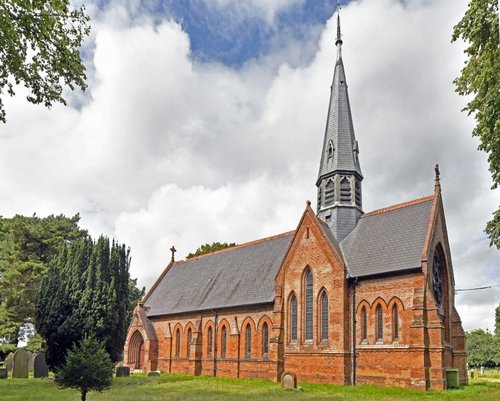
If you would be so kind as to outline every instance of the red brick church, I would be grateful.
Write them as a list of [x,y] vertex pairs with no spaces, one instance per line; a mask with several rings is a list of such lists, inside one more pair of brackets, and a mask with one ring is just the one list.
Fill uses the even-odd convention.
[[427,389],[446,389],[446,370],[454,368],[460,370],[460,382],[467,382],[464,331],[454,303],[454,279],[437,165],[433,193],[429,196],[366,213],[362,209],[361,173],[341,51],[342,41],[338,25],[336,44],[337,55],[317,183],[317,212],[313,211],[308,201],[296,230],[183,261],[172,260],[135,310],[124,348],[124,363],[133,369],[245,378],[264,378],[280,381],[284,373],[293,373],[301,381],[347,384],[366,383]]

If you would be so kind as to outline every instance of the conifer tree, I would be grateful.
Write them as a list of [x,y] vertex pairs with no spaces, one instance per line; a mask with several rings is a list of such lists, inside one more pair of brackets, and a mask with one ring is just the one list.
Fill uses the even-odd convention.
[[66,246],[43,280],[37,299],[36,312],[36,329],[47,342],[47,361],[50,367],[55,368],[60,367],[64,361],[64,355],[73,343],[77,343],[87,335],[92,335],[104,343],[106,350],[114,362],[120,359],[130,319],[129,306],[129,268],[130,260],[129,251],[125,246],[102,236],[95,242],[89,237]]

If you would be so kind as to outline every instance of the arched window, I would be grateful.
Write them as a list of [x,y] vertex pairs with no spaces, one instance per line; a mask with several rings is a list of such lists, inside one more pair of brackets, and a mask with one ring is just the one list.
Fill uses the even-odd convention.
[[313,340],[313,279],[312,274],[310,270],[307,270],[305,277],[305,314],[305,340]]
[[320,299],[321,307],[321,340],[324,341],[328,340],[328,296],[326,292],[324,291],[321,296],[321,301]]
[[210,355],[212,354],[213,346],[213,332],[212,327],[209,327],[208,330],[207,350],[208,354]]
[[377,325],[377,340],[378,342],[382,342],[383,340],[383,317],[382,308],[380,304],[379,304],[376,309],[377,319],[376,317]]
[[251,341],[252,341],[251,336],[252,336],[250,324],[247,324],[246,329],[245,355],[246,358],[250,358],[251,356],[251,350],[252,346]]
[[393,338],[394,340],[398,340],[399,338],[399,323],[398,308],[396,304],[395,303],[392,309],[393,325]]
[[340,183],[340,201],[343,202],[351,202],[351,186],[350,182],[347,177],[343,177]]
[[441,307],[443,296],[442,273],[442,269],[443,265],[442,264],[440,255],[438,251],[434,253],[432,273],[433,289],[433,294],[438,307]]
[[192,340],[192,332],[191,328],[188,329],[187,344],[187,355],[189,358],[190,354],[190,347]]
[[367,340],[367,313],[366,308],[364,305],[361,312],[361,330],[362,340],[365,341]]
[[264,323],[262,329],[262,346],[263,354],[266,355],[268,354],[269,346],[269,338],[268,327],[267,323]]
[[226,356],[226,347],[227,335],[227,331],[225,326],[223,326],[221,332],[221,358],[225,358]]
[[180,353],[181,341],[181,333],[179,327],[176,332],[176,351],[175,356],[178,357],[179,357]]
[[293,341],[297,341],[297,300],[295,294],[292,294],[291,298],[290,299],[290,340]]
[[324,200],[325,205],[328,205],[333,203],[334,199],[334,183],[332,179],[329,179],[326,185],[325,190],[325,202]]

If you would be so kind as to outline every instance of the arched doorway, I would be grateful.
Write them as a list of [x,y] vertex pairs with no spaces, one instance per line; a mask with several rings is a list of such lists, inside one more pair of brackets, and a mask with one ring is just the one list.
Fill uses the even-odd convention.
[[130,339],[129,346],[128,359],[128,364],[133,365],[134,369],[143,369],[144,363],[144,341],[143,337],[139,331],[135,331],[135,332]]

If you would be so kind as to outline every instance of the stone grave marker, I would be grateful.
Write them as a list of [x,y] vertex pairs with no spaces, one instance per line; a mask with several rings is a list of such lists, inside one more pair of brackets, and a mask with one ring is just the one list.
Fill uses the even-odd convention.
[[29,372],[33,372],[34,368],[34,354],[32,352],[28,351],[28,370]]
[[130,368],[126,366],[120,366],[116,368],[116,377],[126,377],[130,376]]
[[43,353],[37,353],[34,358],[34,377],[37,378],[44,378],[48,377],[48,367],[46,363],[45,354],[45,353],[41,352]]
[[13,369],[13,361],[14,355],[12,352],[8,354],[4,362],[4,366],[8,371],[12,371]]
[[152,371],[148,372],[147,376],[149,377],[156,376],[160,376],[160,372],[158,371]]
[[296,375],[293,373],[289,372],[285,372],[282,377],[281,384],[283,388],[290,389],[296,389],[297,387],[297,382]]
[[27,351],[24,349],[18,349],[14,354],[14,365],[13,369],[12,378],[28,378],[28,359],[29,359]]
[[8,372],[7,368],[3,367],[1,367],[0,370],[0,379],[7,379],[8,377]]

